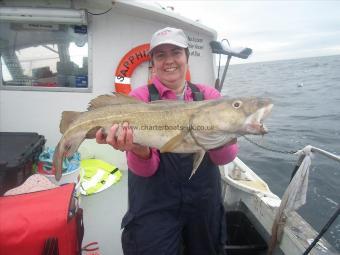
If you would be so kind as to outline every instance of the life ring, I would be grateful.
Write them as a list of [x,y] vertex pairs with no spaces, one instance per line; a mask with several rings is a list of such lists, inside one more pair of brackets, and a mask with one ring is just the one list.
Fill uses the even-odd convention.
[[[149,44],[142,44],[132,49],[124,55],[124,56],[120,61],[115,73],[115,91],[120,93],[127,94],[131,93],[131,77],[133,73],[137,66],[144,62],[149,61],[151,59],[148,53],[150,46]],[[186,81],[190,81],[191,78],[189,68],[186,74]],[[148,83],[151,83],[152,79],[152,72],[151,74]]]

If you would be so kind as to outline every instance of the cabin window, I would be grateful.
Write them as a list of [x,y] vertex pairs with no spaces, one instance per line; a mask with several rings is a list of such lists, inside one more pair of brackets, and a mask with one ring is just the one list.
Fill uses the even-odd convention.
[[0,20],[0,51],[1,61],[0,65],[1,85],[1,89],[18,90],[78,91],[89,91],[88,73],[88,39],[87,26],[83,24],[73,24],[69,21],[65,22],[61,19],[51,22],[51,18],[45,22],[40,20],[38,22],[29,20],[27,21],[17,20],[13,19],[7,21]]

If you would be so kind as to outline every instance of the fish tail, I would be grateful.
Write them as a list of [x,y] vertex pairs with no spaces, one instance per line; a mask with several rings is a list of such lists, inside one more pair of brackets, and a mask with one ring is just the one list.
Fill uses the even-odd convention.
[[54,168],[55,178],[58,182],[61,178],[62,174],[62,168],[63,156],[63,152],[61,150],[60,142],[59,142],[55,149],[53,159],[53,166]]
[[55,171],[55,178],[58,182],[61,179],[62,175],[63,161],[65,157],[68,158],[72,156],[78,149],[80,145],[85,138],[86,136],[86,132],[84,131],[85,132],[80,132],[72,136],[67,136],[63,137],[56,147],[54,154],[53,160],[53,164]]

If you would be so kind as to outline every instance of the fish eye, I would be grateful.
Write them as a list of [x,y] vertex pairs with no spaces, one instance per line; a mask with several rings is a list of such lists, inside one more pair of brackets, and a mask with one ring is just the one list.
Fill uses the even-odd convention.
[[236,109],[237,109],[242,106],[242,102],[238,100],[239,101],[234,101],[232,104],[232,106]]

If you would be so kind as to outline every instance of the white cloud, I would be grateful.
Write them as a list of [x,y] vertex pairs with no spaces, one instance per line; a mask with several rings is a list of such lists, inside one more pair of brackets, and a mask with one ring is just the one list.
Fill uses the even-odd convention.
[[340,1],[221,1],[195,0],[187,1],[183,0],[181,1],[143,1],[152,4],[165,6],[173,6],[176,12],[188,18],[195,20],[200,20],[201,23],[215,29],[218,33],[218,39],[227,38],[233,47],[242,46],[248,46],[254,50],[254,54],[248,61],[262,61],[280,59],[327,55],[332,54],[340,54],[339,49],[333,46],[340,41],[340,17],[339,13],[340,7]]

